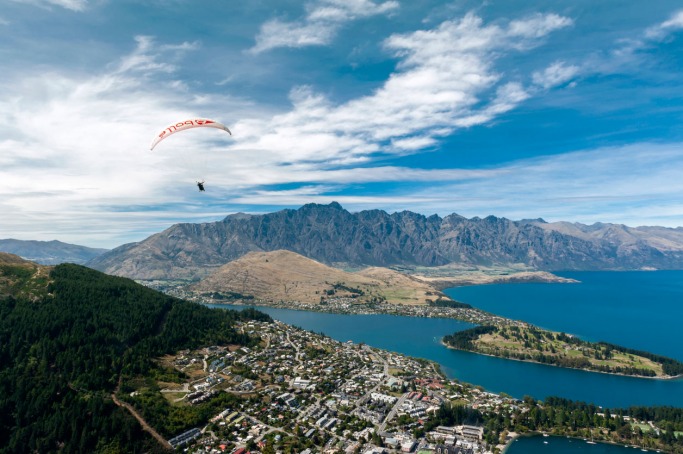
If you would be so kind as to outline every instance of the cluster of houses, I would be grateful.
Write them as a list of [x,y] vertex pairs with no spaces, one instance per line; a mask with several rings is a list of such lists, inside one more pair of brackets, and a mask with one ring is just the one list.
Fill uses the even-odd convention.
[[[243,331],[261,336],[262,345],[254,348],[238,348],[212,347],[195,352],[184,352],[175,359],[175,365],[195,377],[183,402],[198,404],[219,392],[248,393],[249,398],[237,408],[225,409],[213,417],[207,427],[183,433],[174,438],[175,446],[190,445],[189,452],[220,452],[255,451],[267,443],[275,444],[276,453],[280,443],[302,443],[311,454],[384,454],[400,452],[422,454],[479,454],[485,452],[482,441],[483,429],[476,427],[439,428],[416,439],[412,430],[418,429],[433,416],[441,403],[453,398],[463,400],[463,385],[450,385],[446,390],[444,380],[429,363],[389,352],[384,352],[350,342],[342,343],[277,322],[271,323],[251,322],[242,326]],[[501,397],[468,387],[466,396],[474,405],[495,406]],[[240,367],[240,374],[234,373],[235,367]]]

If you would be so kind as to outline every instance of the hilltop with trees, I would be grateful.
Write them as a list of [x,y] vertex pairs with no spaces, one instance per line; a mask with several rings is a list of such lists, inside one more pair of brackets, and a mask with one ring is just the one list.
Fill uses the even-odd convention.
[[238,320],[253,319],[270,320],[267,315],[254,311],[237,312],[211,309],[162,294],[124,278],[114,277],[77,265],[59,265],[53,268],[40,266],[3,253],[0,257],[0,447],[0,452],[153,452],[164,449],[145,432],[129,412],[116,405],[112,397],[120,382],[132,377],[165,373],[152,358],[182,349],[221,343],[249,345],[257,340],[236,331],[233,326]]

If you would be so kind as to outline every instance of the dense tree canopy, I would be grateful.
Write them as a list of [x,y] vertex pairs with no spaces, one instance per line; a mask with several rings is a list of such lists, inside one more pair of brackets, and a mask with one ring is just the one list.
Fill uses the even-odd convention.
[[157,449],[154,441],[141,431],[137,422],[129,414],[115,406],[110,397],[122,374],[144,374],[156,367],[150,359],[163,354],[207,344],[228,343],[251,344],[254,340],[232,328],[235,321],[253,318],[268,320],[269,316],[255,311],[234,311],[216,310],[170,297],[123,278],[113,277],[76,265],[58,265],[50,274],[49,295],[37,300],[9,297],[0,300],[0,452],[96,452],[139,452]]

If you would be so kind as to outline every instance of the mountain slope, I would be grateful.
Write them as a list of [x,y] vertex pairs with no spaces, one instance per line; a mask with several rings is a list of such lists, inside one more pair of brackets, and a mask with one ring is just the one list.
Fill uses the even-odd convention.
[[50,241],[27,241],[12,239],[0,239],[0,251],[14,254],[31,261],[44,265],[55,265],[61,263],[70,263],[83,264],[92,259],[108,251],[107,249],[90,248],[82,246],[65,243],[56,240]]
[[124,245],[88,262],[88,266],[113,274],[142,279],[195,279],[207,276],[218,267],[252,251],[288,250],[330,265],[340,263],[361,266],[436,266],[454,263],[485,265],[521,264],[546,271],[561,270],[638,269],[645,267],[668,269],[683,269],[683,229],[668,229],[656,227],[629,228],[607,224],[584,225],[561,223],[548,224],[541,220],[527,221],[513,221],[492,216],[468,219],[454,213],[444,218],[434,215],[428,217],[407,211],[390,214],[380,210],[373,210],[350,213],[335,202],[328,205],[308,204],[296,210],[289,209],[262,215],[234,214],[219,222],[199,224],[178,224],[141,242]]
[[[173,298],[139,285],[128,279],[113,277],[78,265],[64,264],[50,270],[49,284],[43,293],[30,300],[21,296],[0,298],[0,452],[160,452],[159,445],[141,430],[139,423],[112,401],[111,396],[122,378],[143,375],[156,368],[151,358],[170,352],[215,343],[247,343],[250,339],[233,328],[234,322],[254,315],[231,311],[215,310]],[[33,274],[16,270],[38,268],[1,255],[1,260],[16,271],[10,283],[0,283],[0,292],[9,293],[12,286],[29,285]]]
[[221,267],[211,275],[189,288],[192,292],[203,294],[221,293],[238,297],[250,295],[265,301],[296,301],[311,304],[317,304],[324,300],[344,298],[355,303],[366,303],[385,300],[390,303],[399,304],[426,304],[426,299],[436,299],[439,292],[429,284],[419,280],[385,268],[371,268],[354,273],[347,272],[327,266],[290,251],[279,250],[271,252],[252,252]]
[[25,260],[18,256],[11,254],[0,252],[0,299],[10,296],[14,298],[22,298],[30,300],[35,300],[47,295],[48,277],[51,267],[44,266]]

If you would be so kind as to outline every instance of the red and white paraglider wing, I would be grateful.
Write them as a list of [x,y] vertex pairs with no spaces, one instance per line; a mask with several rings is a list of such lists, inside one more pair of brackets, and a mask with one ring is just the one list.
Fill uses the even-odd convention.
[[216,121],[208,119],[188,119],[169,126],[162,130],[155,138],[151,145],[150,150],[153,150],[158,143],[167,137],[177,132],[198,127],[209,127],[221,129],[231,134],[230,130],[224,125]]

